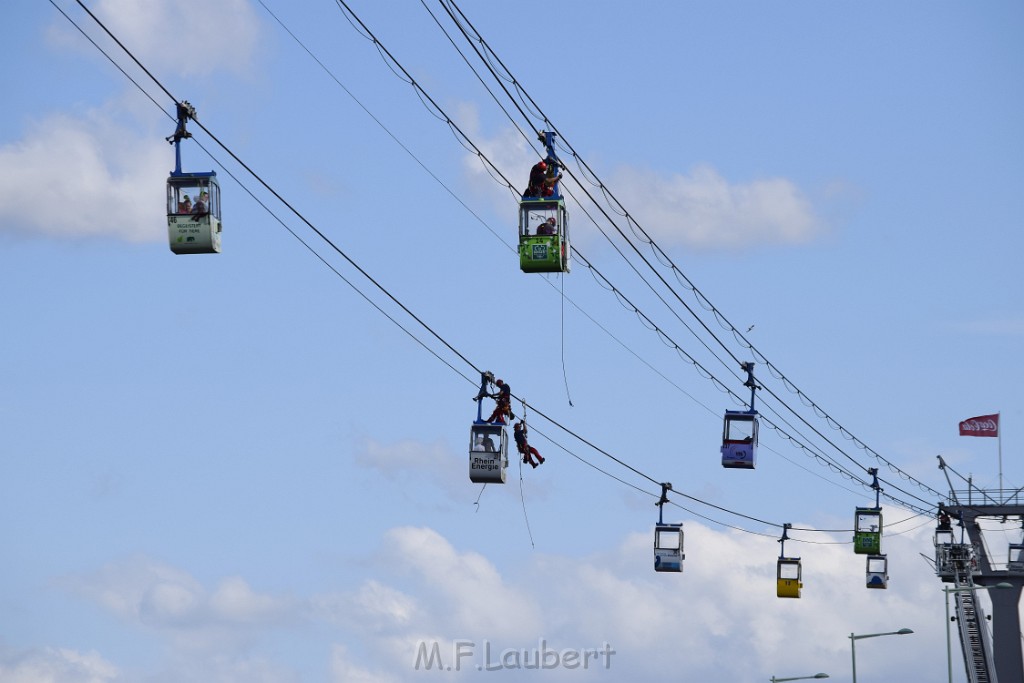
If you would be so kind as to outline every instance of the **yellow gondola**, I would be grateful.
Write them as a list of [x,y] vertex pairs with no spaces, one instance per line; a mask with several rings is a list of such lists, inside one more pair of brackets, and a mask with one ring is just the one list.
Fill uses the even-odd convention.
[[782,536],[779,540],[780,544],[780,554],[777,564],[777,598],[800,598],[802,586],[802,568],[800,558],[793,558],[785,557],[784,548],[785,541],[788,540],[788,530],[792,524],[784,523]]
[[802,570],[800,558],[791,558],[779,557],[777,565],[777,597],[784,598],[800,598],[802,585]]

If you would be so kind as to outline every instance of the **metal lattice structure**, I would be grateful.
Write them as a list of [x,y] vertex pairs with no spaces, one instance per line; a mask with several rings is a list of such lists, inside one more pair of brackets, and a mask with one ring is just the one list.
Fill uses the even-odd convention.
[[[948,517],[942,517],[935,538],[936,573],[942,581],[955,585],[956,618],[968,681],[972,683],[1024,683],[1024,658],[1022,654],[1019,603],[1024,584],[1024,544],[1010,544],[1008,559],[1005,563],[995,561],[983,538],[980,519],[1006,520],[1013,519],[1024,520],[1024,498],[1019,491],[985,491],[973,489],[968,491],[951,491],[949,503],[942,507]],[[995,587],[998,584],[1009,584],[1000,590],[987,590],[992,602],[992,635],[990,639],[985,623],[986,618],[974,587]]]

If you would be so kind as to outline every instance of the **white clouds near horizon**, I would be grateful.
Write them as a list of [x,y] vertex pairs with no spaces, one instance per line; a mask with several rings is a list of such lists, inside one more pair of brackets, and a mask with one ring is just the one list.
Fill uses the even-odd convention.
[[94,651],[82,652],[67,648],[46,647],[18,652],[0,647],[0,679],[6,683],[112,683],[120,679],[120,673],[117,668]]
[[[257,590],[240,576],[224,577],[210,589],[183,570],[140,557],[114,564],[88,576],[64,580],[62,584],[168,645],[174,665],[198,672],[204,661],[216,661],[221,672],[210,681],[234,681],[238,672],[257,665],[252,655],[265,631],[329,626],[333,645],[322,652],[322,668],[333,672],[334,680],[402,681],[413,668],[419,642],[437,640],[446,659],[455,641],[473,640],[478,661],[485,639],[495,649],[536,648],[541,638],[552,648],[598,648],[606,641],[616,650],[610,673],[651,676],[677,670],[688,681],[707,680],[711,674],[743,679],[791,661],[786,644],[801,641],[801,656],[808,667],[826,671],[829,660],[846,661],[845,632],[888,628],[894,616],[919,636],[904,643],[906,654],[887,664],[893,670],[909,670],[930,641],[940,637],[940,626],[927,623],[942,601],[938,583],[913,551],[930,537],[925,527],[889,539],[891,582],[922,582],[911,600],[888,591],[867,591],[863,584],[863,557],[852,554],[849,544],[822,533],[793,549],[804,561],[804,597],[799,600],[779,600],[774,593],[776,540],[687,522],[687,556],[681,576],[653,573],[649,534],[639,532],[620,539],[601,555],[578,558],[551,552],[528,555],[514,567],[501,567],[475,551],[455,547],[442,533],[427,527],[399,527],[389,530],[368,558],[371,575],[353,589],[286,598]],[[107,662],[101,652],[88,655],[109,678],[55,677],[54,683],[113,680],[118,662]],[[282,662],[260,661],[261,681],[294,680]],[[714,656],[727,641],[745,644],[728,663]],[[11,667],[15,657],[10,654],[0,665]],[[556,680],[572,671],[551,671]]]

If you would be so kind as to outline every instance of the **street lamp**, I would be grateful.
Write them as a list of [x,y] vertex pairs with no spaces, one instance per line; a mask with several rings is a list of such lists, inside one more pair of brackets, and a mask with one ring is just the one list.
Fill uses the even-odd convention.
[[855,641],[861,639],[885,636],[894,635],[902,635],[914,633],[912,629],[906,628],[902,628],[897,631],[891,632],[857,635],[851,633],[849,637],[851,641],[852,669],[852,677],[853,683],[856,683],[856,666],[855,645]]
[[778,678],[774,676],[770,678],[771,683],[782,683],[788,681],[793,681],[815,679],[820,679],[829,678],[829,675],[825,673],[818,673],[812,676],[788,677]]
[[1005,589],[1013,588],[1012,584],[1005,582],[1001,582],[996,584],[988,586],[975,585],[970,587],[956,588],[951,588],[943,587],[942,589],[945,594],[946,624],[947,638],[947,654],[948,682],[952,683],[953,679],[952,672],[950,625],[951,621],[949,610],[949,594],[959,592],[972,592],[976,590]]

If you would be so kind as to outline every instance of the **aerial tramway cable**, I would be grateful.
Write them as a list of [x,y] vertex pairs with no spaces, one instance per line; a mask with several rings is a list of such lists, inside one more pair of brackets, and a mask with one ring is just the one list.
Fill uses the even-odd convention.
[[[200,123],[199,127],[215,142],[223,149],[243,168],[249,173],[268,191],[346,260],[354,268],[397,305],[407,314],[470,367],[477,368],[454,347],[404,305],[382,285],[351,259],[279,194],[266,182],[228,148],[208,129]],[[542,416],[551,423],[640,476],[652,482],[657,481],[621,460],[604,451],[541,412]],[[130,57],[138,63],[134,56],[125,48],[83,4],[83,9],[107,32]],[[166,89],[139,62],[140,67],[170,96]],[[711,506],[730,514],[739,514],[724,507]],[[741,515],[748,519],[754,520],[767,524],[773,524],[750,516]],[[693,500],[702,504],[708,504],[700,499],[687,496]],[[810,529],[804,531],[820,531]],[[77,0],[81,6],[81,0]],[[451,368],[456,369],[449,364]]]

